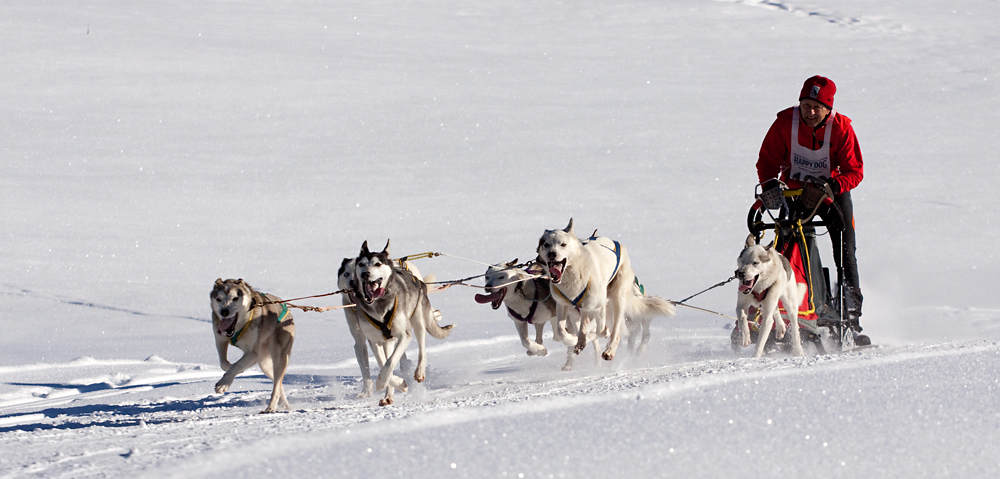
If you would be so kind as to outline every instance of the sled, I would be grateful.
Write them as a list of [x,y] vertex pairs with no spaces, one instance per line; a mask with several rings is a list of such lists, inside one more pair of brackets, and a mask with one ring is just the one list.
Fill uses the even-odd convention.
[[[798,323],[803,343],[813,343],[820,354],[849,351],[870,344],[866,336],[859,338],[850,326],[844,301],[845,283],[843,266],[836,260],[836,288],[831,291],[830,270],[822,265],[816,238],[816,228],[820,227],[830,231],[842,230],[844,219],[829,187],[822,179],[807,177],[803,188],[792,190],[776,178],[757,185],[755,192],[756,201],[750,209],[747,218],[748,229],[759,245],[766,231],[773,230],[775,234],[775,248],[789,260],[798,282],[807,284],[807,293],[799,308]],[[775,340],[773,330],[767,339],[766,351],[791,350],[790,335],[786,335],[782,340]],[[755,311],[750,324],[751,344],[756,344],[759,339],[760,311]],[[731,337],[733,351],[739,354],[743,349],[738,324],[733,330]],[[843,234],[833,247],[841,252],[835,259],[843,258]],[[787,326],[790,322],[781,315]]]

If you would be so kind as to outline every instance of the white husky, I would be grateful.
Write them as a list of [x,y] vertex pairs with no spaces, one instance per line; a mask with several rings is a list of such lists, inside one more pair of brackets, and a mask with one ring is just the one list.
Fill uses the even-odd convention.
[[779,313],[779,299],[788,319],[793,353],[796,357],[804,355],[798,325],[798,308],[805,296],[808,285],[797,283],[789,261],[770,246],[765,247],[756,243],[754,236],[750,234],[746,241],[745,246],[738,259],[738,268],[735,273],[740,282],[736,313],[744,347],[750,346],[751,340],[748,323],[749,308],[752,306],[760,310],[762,323],[759,331],[755,357],[761,358],[773,324],[776,339],[782,339],[787,328]]
[[[638,318],[658,316],[674,316],[674,309],[671,303],[660,297],[634,294],[635,277],[626,248],[617,241],[604,237],[592,237],[583,242],[574,234],[572,218],[567,227],[561,230],[546,230],[539,240],[537,251],[539,261],[547,265],[552,285],[553,296],[557,302],[559,319],[566,322],[568,331],[577,335],[576,352],[582,351],[586,344],[590,327],[594,324],[597,335],[610,338],[602,357],[606,360],[613,360],[620,342],[626,317]],[[574,308],[581,313],[579,322],[569,320],[568,311]]]

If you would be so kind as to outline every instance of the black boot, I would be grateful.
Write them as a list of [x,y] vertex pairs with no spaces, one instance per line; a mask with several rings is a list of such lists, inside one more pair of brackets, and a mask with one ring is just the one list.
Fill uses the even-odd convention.
[[863,329],[859,323],[859,319],[862,314],[861,309],[863,301],[863,296],[859,288],[848,286],[845,289],[845,305],[847,312],[847,317],[850,327],[855,332],[855,344],[858,346],[871,346],[871,339],[866,335],[860,334]]
[[862,330],[859,324],[859,319],[862,314],[861,310],[863,301],[863,296],[859,288],[858,288],[849,285],[845,287],[845,295],[844,302],[846,310],[846,316],[852,327],[858,332]]

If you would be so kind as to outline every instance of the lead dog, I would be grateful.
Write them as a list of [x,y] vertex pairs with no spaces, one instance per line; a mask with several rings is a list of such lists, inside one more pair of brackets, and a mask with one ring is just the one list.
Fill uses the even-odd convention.
[[789,325],[793,354],[797,356],[804,356],[798,325],[798,307],[802,302],[806,293],[806,284],[797,283],[789,261],[770,246],[764,247],[756,243],[754,235],[749,235],[744,248],[738,258],[738,266],[735,275],[740,281],[736,313],[744,347],[750,346],[751,340],[748,324],[749,307],[753,306],[761,311],[762,324],[759,331],[755,357],[762,357],[764,348],[773,325],[776,339],[782,339],[787,328],[779,313],[779,301],[784,309]]
[[[273,413],[277,406],[290,409],[282,383],[288,363],[295,333],[293,318],[284,304],[275,304],[281,299],[273,295],[259,293],[241,279],[224,279],[218,278],[210,294],[213,327],[220,364],[225,373],[215,386],[216,393],[225,393],[231,386],[235,377],[256,363],[265,375],[274,381],[269,405],[261,413]],[[230,344],[243,351],[244,355],[233,365],[228,361],[227,354]]]
[[392,404],[394,388],[405,392],[407,386],[403,380],[392,373],[400,361],[410,341],[415,337],[418,345],[418,362],[414,374],[416,382],[423,382],[426,377],[426,358],[425,341],[427,332],[437,339],[445,339],[454,325],[442,326],[438,325],[439,312],[433,310],[429,301],[425,283],[408,271],[395,266],[389,256],[389,241],[380,253],[372,253],[365,240],[355,261],[355,276],[354,293],[359,325],[368,341],[392,350],[380,372],[375,385],[376,390],[386,389],[386,396],[378,403],[383,406]]
[[581,313],[579,322],[567,320],[567,329],[578,336],[575,350],[578,354],[586,345],[590,323],[596,324],[597,335],[610,338],[602,357],[606,360],[613,360],[619,345],[626,316],[636,318],[674,315],[674,309],[671,303],[660,297],[633,294],[635,277],[626,248],[617,241],[604,237],[589,237],[585,243],[578,238],[573,231],[573,219],[568,225],[564,230],[546,230],[539,240],[537,251],[539,260],[547,265],[553,292],[559,310],[557,314],[561,321],[569,319],[568,311],[574,308]]

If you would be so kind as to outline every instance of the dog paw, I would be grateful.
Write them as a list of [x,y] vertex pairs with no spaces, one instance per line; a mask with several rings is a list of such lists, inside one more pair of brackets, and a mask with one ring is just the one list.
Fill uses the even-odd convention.
[[227,392],[231,385],[231,382],[227,382],[223,380],[221,380],[215,384],[215,392],[221,394]]
[[741,343],[744,348],[748,347],[751,343],[751,338],[748,327],[747,329],[741,328]]
[[414,379],[419,383],[423,383],[426,378],[426,374],[422,371],[416,371],[414,375]]
[[601,355],[604,360],[610,361],[614,359],[615,355],[615,354],[611,352],[605,351]]
[[260,414],[270,414],[275,412],[275,409],[268,407],[260,412]]
[[372,397],[374,390],[374,382],[369,379],[364,381],[364,385],[361,392],[358,394],[357,398],[361,399],[368,398]]
[[384,398],[379,401],[379,406],[388,406],[393,404],[393,399],[388,397]]
[[547,355],[547,349],[544,347],[538,347],[534,348],[530,348],[525,351],[528,356],[537,356],[542,357]]

